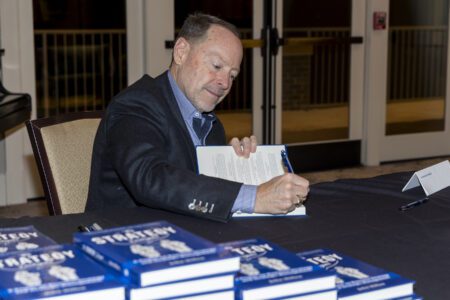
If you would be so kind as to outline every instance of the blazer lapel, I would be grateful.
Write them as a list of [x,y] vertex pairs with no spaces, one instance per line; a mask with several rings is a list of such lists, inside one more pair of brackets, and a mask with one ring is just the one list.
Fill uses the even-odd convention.
[[167,99],[167,103],[170,111],[181,129],[183,133],[182,137],[185,143],[187,148],[189,149],[188,153],[191,160],[193,169],[197,171],[196,157],[195,148],[188,130],[174,95],[169,82],[167,75],[168,70],[161,75],[163,91],[165,99]]

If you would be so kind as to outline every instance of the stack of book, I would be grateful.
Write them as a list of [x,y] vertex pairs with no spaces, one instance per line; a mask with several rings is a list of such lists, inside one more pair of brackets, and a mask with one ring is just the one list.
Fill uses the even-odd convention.
[[0,254],[9,253],[17,251],[22,251],[35,249],[44,247],[52,245],[57,245],[55,241],[38,231],[34,226],[25,226],[21,227],[0,228]]
[[297,300],[363,300],[367,299],[418,300],[423,298],[413,293],[414,282],[396,274],[328,249],[317,249],[294,254],[275,244],[262,239],[253,239],[224,243],[218,245],[165,221],[161,221],[96,231],[74,234],[74,245],[59,245],[32,226],[0,228],[0,299],[75,299],[142,300],[147,299],[234,300],[278,299]]
[[252,239],[219,244],[232,252],[238,254],[241,258],[241,262],[240,271],[236,277],[235,284],[236,299],[248,300],[263,299],[287,299],[332,300],[337,298],[337,294],[335,282],[336,278],[334,274],[326,271],[314,264],[301,259],[292,253],[270,242],[260,239]]
[[125,299],[125,289],[123,284],[110,275],[98,264],[85,255],[74,245],[53,245],[32,250],[16,251],[0,254],[0,299],[20,299],[24,300],[35,299],[75,299],[80,300],[97,299],[120,300]]
[[114,228],[106,230],[74,234],[74,241],[83,251],[110,269],[118,272],[124,281],[128,284],[127,295],[130,300],[178,298],[201,299],[234,299],[233,287],[234,283],[234,276],[239,269],[239,257],[230,251],[194,234],[165,221],[155,222]]
[[297,253],[298,256],[308,262],[312,263],[336,274],[337,276],[338,299],[343,300],[351,299],[352,300],[358,300],[369,299],[374,300],[383,299],[414,300],[423,299],[419,296],[413,293],[413,289],[414,281],[405,278],[397,274],[371,265],[364,262],[328,249],[316,249],[314,250]]

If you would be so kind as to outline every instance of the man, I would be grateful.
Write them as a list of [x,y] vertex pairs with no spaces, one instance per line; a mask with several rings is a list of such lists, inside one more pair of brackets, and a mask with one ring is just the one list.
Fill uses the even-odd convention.
[[[197,174],[195,145],[222,145],[226,144],[223,126],[212,112],[228,93],[240,69],[243,51],[238,32],[234,26],[213,16],[197,14],[187,18],[175,42],[170,70],[153,79],[146,75],[116,96],[110,104],[99,127],[94,145],[89,193],[86,210],[102,209],[108,207],[128,207],[143,205],[220,221],[227,221],[233,211],[281,214],[291,211],[307,197],[309,182],[295,174],[287,174],[275,178],[259,186],[252,186]],[[256,150],[256,138],[252,136],[241,139],[233,138],[230,143],[238,155],[247,157]]]

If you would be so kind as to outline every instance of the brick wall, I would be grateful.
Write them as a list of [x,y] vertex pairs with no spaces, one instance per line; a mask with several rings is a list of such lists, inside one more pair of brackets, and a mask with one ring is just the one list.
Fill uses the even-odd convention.
[[311,95],[310,87],[311,85],[310,76],[311,60],[311,56],[307,55],[292,55],[288,56],[285,56],[283,60],[283,85],[282,89],[283,109],[297,109],[310,103]]

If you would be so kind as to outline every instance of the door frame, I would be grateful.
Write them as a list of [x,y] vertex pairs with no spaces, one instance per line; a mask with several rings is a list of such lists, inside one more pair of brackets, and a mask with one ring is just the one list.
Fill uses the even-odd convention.
[[[17,1],[13,0],[0,0],[0,44],[5,50],[5,54],[2,58],[2,79],[5,86],[12,91],[26,93],[31,96],[32,108],[31,118],[36,118],[36,92],[34,46],[33,23],[33,5],[32,0]],[[0,140],[0,206],[24,203],[28,199],[42,195],[42,189],[38,175],[29,139],[24,125],[19,125],[5,132],[4,140]]]
[[[315,142],[297,143],[288,144],[289,154],[295,169],[300,171],[304,170],[308,171],[313,170],[336,168],[360,164],[364,155],[362,146],[364,122],[363,116],[364,106],[364,75],[366,64],[365,60],[366,44],[366,13],[367,5],[366,1],[352,0],[351,7],[351,37],[362,37],[363,43],[352,43],[350,51],[350,75],[349,82],[350,86],[349,99],[349,121],[348,138],[344,139]],[[275,143],[281,143],[282,139],[282,61],[283,51],[279,51],[277,58],[276,76],[275,84],[277,89],[276,98],[276,105],[277,109],[276,118],[276,131]],[[283,15],[283,0],[275,0],[277,4],[276,22],[280,33],[282,33]],[[329,155],[333,153],[340,155],[338,160],[335,155]]]
[[[349,101],[349,131],[348,140],[361,140],[362,136],[363,110],[363,98],[364,92],[363,88],[364,72],[364,61],[365,49],[364,44],[357,44],[351,44],[350,54],[350,75],[349,82],[350,86]],[[351,31],[350,36],[362,37],[365,42],[365,35],[366,5],[365,1],[356,0],[352,0],[351,21]],[[282,137],[282,132],[281,128],[282,120],[282,61],[283,51],[279,51],[277,58],[276,81],[276,86],[278,91],[276,95],[276,107],[279,107],[277,115],[276,132],[276,143],[281,143]],[[280,34],[284,31],[282,30],[283,18],[283,0],[275,0],[277,3],[277,12],[276,21]],[[322,144],[327,143],[328,142],[298,143],[291,145],[314,144]]]
[[144,73],[154,77],[160,74],[168,68],[171,60],[172,50],[165,47],[165,41],[169,40],[173,40],[175,28],[174,27],[174,0],[126,0],[127,51],[127,57],[133,59],[127,59],[128,77],[128,83],[131,84],[144,75]]
[[[367,165],[377,165],[381,162],[385,162],[421,158],[443,156],[450,154],[450,144],[442,141],[450,141],[450,105],[445,105],[445,126],[443,131],[435,132],[416,133],[393,135],[386,135],[387,87],[387,80],[379,80],[379,78],[387,78],[388,66],[388,56],[389,8],[390,0],[368,0],[368,6],[366,18],[367,22],[367,28],[366,32],[367,40],[366,47],[367,51],[366,60],[365,85],[365,130],[363,139],[365,147],[363,163]],[[388,19],[386,30],[373,30],[371,25],[373,12],[382,11],[387,13]],[[446,99],[450,94],[450,47],[447,47],[447,56]],[[450,35],[448,35],[448,45],[450,45]],[[450,28],[450,21],[447,27]]]

